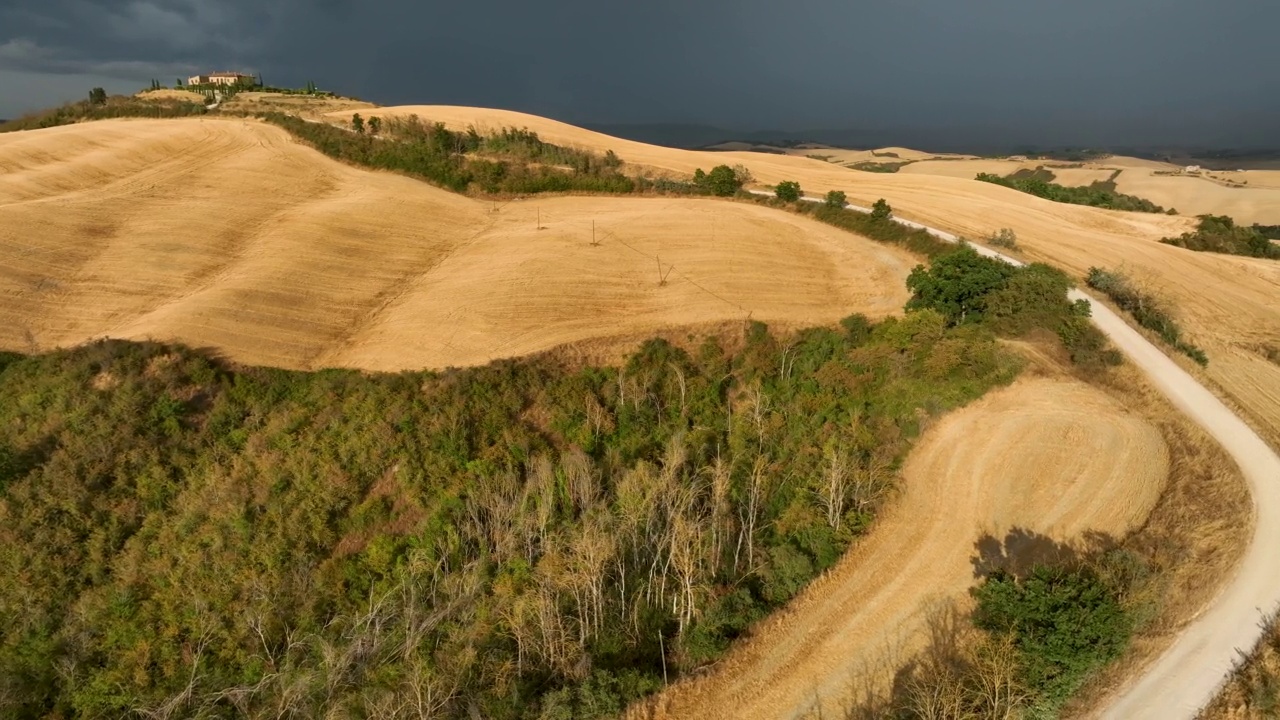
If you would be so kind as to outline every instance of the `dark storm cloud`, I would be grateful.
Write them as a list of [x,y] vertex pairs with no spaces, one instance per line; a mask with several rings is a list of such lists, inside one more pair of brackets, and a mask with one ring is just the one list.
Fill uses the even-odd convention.
[[339,0],[130,0],[113,2],[8,0],[23,7],[0,7],[0,116],[44,103],[18,95],[38,77],[105,77],[131,87],[197,70],[232,69],[260,72],[272,83],[300,85],[308,80],[381,103],[453,103],[511,107],[580,122],[699,122],[741,129],[855,128],[884,133],[905,143],[944,139],[1055,144],[1203,142],[1207,144],[1279,144],[1280,70],[1272,34],[1280,21],[1280,4],[1270,0],[1078,0],[1073,3],[1030,3],[1023,0],[897,0],[893,3],[822,0],[610,3],[600,0],[435,2],[384,0],[374,3]]

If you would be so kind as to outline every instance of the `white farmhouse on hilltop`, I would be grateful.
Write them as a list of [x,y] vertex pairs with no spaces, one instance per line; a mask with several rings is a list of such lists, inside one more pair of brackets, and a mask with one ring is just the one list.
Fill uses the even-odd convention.
[[221,85],[225,86],[242,85],[256,85],[257,81],[255,76],[234,72],[220,72],[207,75],[201,75],[193,76],[188,79],[188,85]]

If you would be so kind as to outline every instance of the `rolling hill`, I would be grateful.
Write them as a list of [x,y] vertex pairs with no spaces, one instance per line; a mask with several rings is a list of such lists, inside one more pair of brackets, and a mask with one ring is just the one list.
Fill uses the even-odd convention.
[[1191,217],[1119,212],[1051,202],[1010,189],[963,178],[921,174],[860,172],[809,158],[747,152],[704,152],[679,150],[618,139],[544,118],[510,111],[450,106],[408,106],[378,109],[384,117],[416,115],[457,128],[497,129],[505,126],[528,127],[548,142],[603,151],[611,148],[627,163],[655,173],[684,174],[723,163],[745,165],[765,186],[784,180],[797,180],[808,194],[821,194],[832,189],[844,190],[852,203],[867,206],[884,197],[899,216],[972,238],[982,238],[1005,226],[1016,230],[1025,260],[1049,262],[1081,278],[1091,266],[1123,268],[1169,301],[1192,342],[1204,348],[1211,359],[1206,374],[1260,424],[1274,443],[1280,443],[1280,363],[1271,358],[1280,356],[1280,266],[1272,261],[1194,252],[1159,244],[1160,238],[1178,235],[1194,227]]
[[915,261],[906,254],[776,210],[704,200],[561,197],[494,206],[392,174],[367,172],[344,166],[294,142],[284,131],[251,121],[205,119],[188,121],[109,121],[0,136],[0,243],[1,347],[23,350],[78,344],[97,337],[155,338],[211,347],[237,360],[298,369],[334,365],[380,370],[471,365],[589,339],[645,336],[670,327],[752,318],[782,325],[829,323],[856,311],[878,316],[899,312],[906,296],[903,280]]
[[[249,120],[209,119],[104,121],[0,137],[0,347],[28,351],[107,337],[177,340],[245,362],[305,369],[337,366],[376,370],[475,365],[570,344],[628,343],[642,337],[751,318],[783,326],[830,323],[855,311],[882,317],[900,312],[914,257],[779,210],[713,200],[630,197],[560,197],[493,203],[456,195],[398,175],[362,171],[327,159],[276,128]],[[855,553],[815,594],[836,599],[812,608],[782,637],[835,639],[777,645],[743,674],[723,676],[689,706],[724,708],[744,697],[761,717],[806,703],[815,664],[832,673],[835,658],[864,658],[895,637],[888,630],[845,645],[863,623],[920,628],[922,604],[934,595],[956,596],[971,582],[961,555],[985,525],[1024,523],[1065,538],[1093,528],[1121,534],[1142,524],[1157,500],[1171,462],[1158,429],[1078,381],[1058,377],[1025,380],[930,428],[908,462],[902,498],[862,552],[921,569],[912,587],[890,584],[858,614],[846,612],[851,588],[894,572]],[[1156,242],[1191,227],[1189,218],[1119,213],[1053,203],[989,184],[932,175],[864,173],[807,158],[746,152],[680,151],[625,141],[533,116],[471,108],[422,106],[378,109],[380,117],[415,114],[456,127],[529,127],[549,142],[617,152],[632,170],[681,175],[728,161],[746,165],[761,184],[797,179],[810,194],[838,188],[860,205],[885,197],[900,215],[976,237],[1006,226],[1017,230],[1027,258],[1048,260],[1081,276],[1090,265],[1123,266],[1173,299],[1192,337],[1210,353],[1209,376],[1276,433],[1280,426],[1280,371],[1263,348],[1280,346],[1277,269],[1262,261],[1191,253]],[[344,109],[329,116],[336,123],[350,118]],[[779,673],[804,682],[782,685]]]

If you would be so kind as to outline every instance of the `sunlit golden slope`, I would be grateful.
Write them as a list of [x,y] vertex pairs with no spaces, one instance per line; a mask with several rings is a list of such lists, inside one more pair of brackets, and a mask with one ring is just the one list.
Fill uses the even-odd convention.
[[[675,326],[751,318],[777,323],[827,323],[858,310],[878,316],[898,311],[905,299],[904,277],[915,262],[906,255],[780,211],[706,200],[623,198],[557,198],[494,206],[449,193],[409,178],[348,168],[296,143],[282,130],[252,121],[194,119],[98,122],[0,137],[0,346],[21,350],[79,343],[95,337],[157,338],[213,347],[238,360],[288,367],[335,365],[388,369],[474,364],[592,338],[645,335]],[[599,245],[590,245],[594,221]]]
[[807,158],[760,153],[684,151],[618,139],[548,119],[516,112],[449,106],[410,106],[378,109],[383,117],[414,115],[456,127],[498,128],[504,126],[529,127],[550,142],[616,152],[628,163],[680,174],[722,163],[747,165],[760,184],[796,179],[810,195],[837,188],[846,192],[851,202],[867,205],[882,197],[888,200],[898,215],[977,239],[1004,226],[1015,229],[1027,259],[1049,261],[1081,277],[1090,266],[1121,267],[1171,300],[1192,341],[1204,346],[1211,359],[1207,374],[1263,425],[1273,441],[1280,441],[1280,364],[1266,358],[1267,347],[1280,348],[1280,262],[1191,252],[1157,243],[1160,238],[1181,233],[1194,226],[1194,218],[1119,212],[1055,203],[985,182],[924,174],[862,172]]

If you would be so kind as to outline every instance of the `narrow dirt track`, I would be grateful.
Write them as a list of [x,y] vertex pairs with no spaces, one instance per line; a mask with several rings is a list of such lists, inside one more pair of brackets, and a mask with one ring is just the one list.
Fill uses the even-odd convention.
[[1168,473],[1168,452],[1158,430],[1102,393],[1077,380],[1034,378],[1019,381],[949,415],[925,433],[903,470],[903,492],[840,563],[779,615],[764,624],[707,679],[676,686],[659,700],[657,717],[770,719],[806,716],[837,717],[848,707],[854,690],[886,690],[899,663],[924,644],[931,610],[939,602],[963,603],[974,578],[971,560],[976,540],[988,533],[1002,538],[1010,528],[1020,528],[1066,541],[1090,530],[1122,536],[1143,522],[1159,497]]

